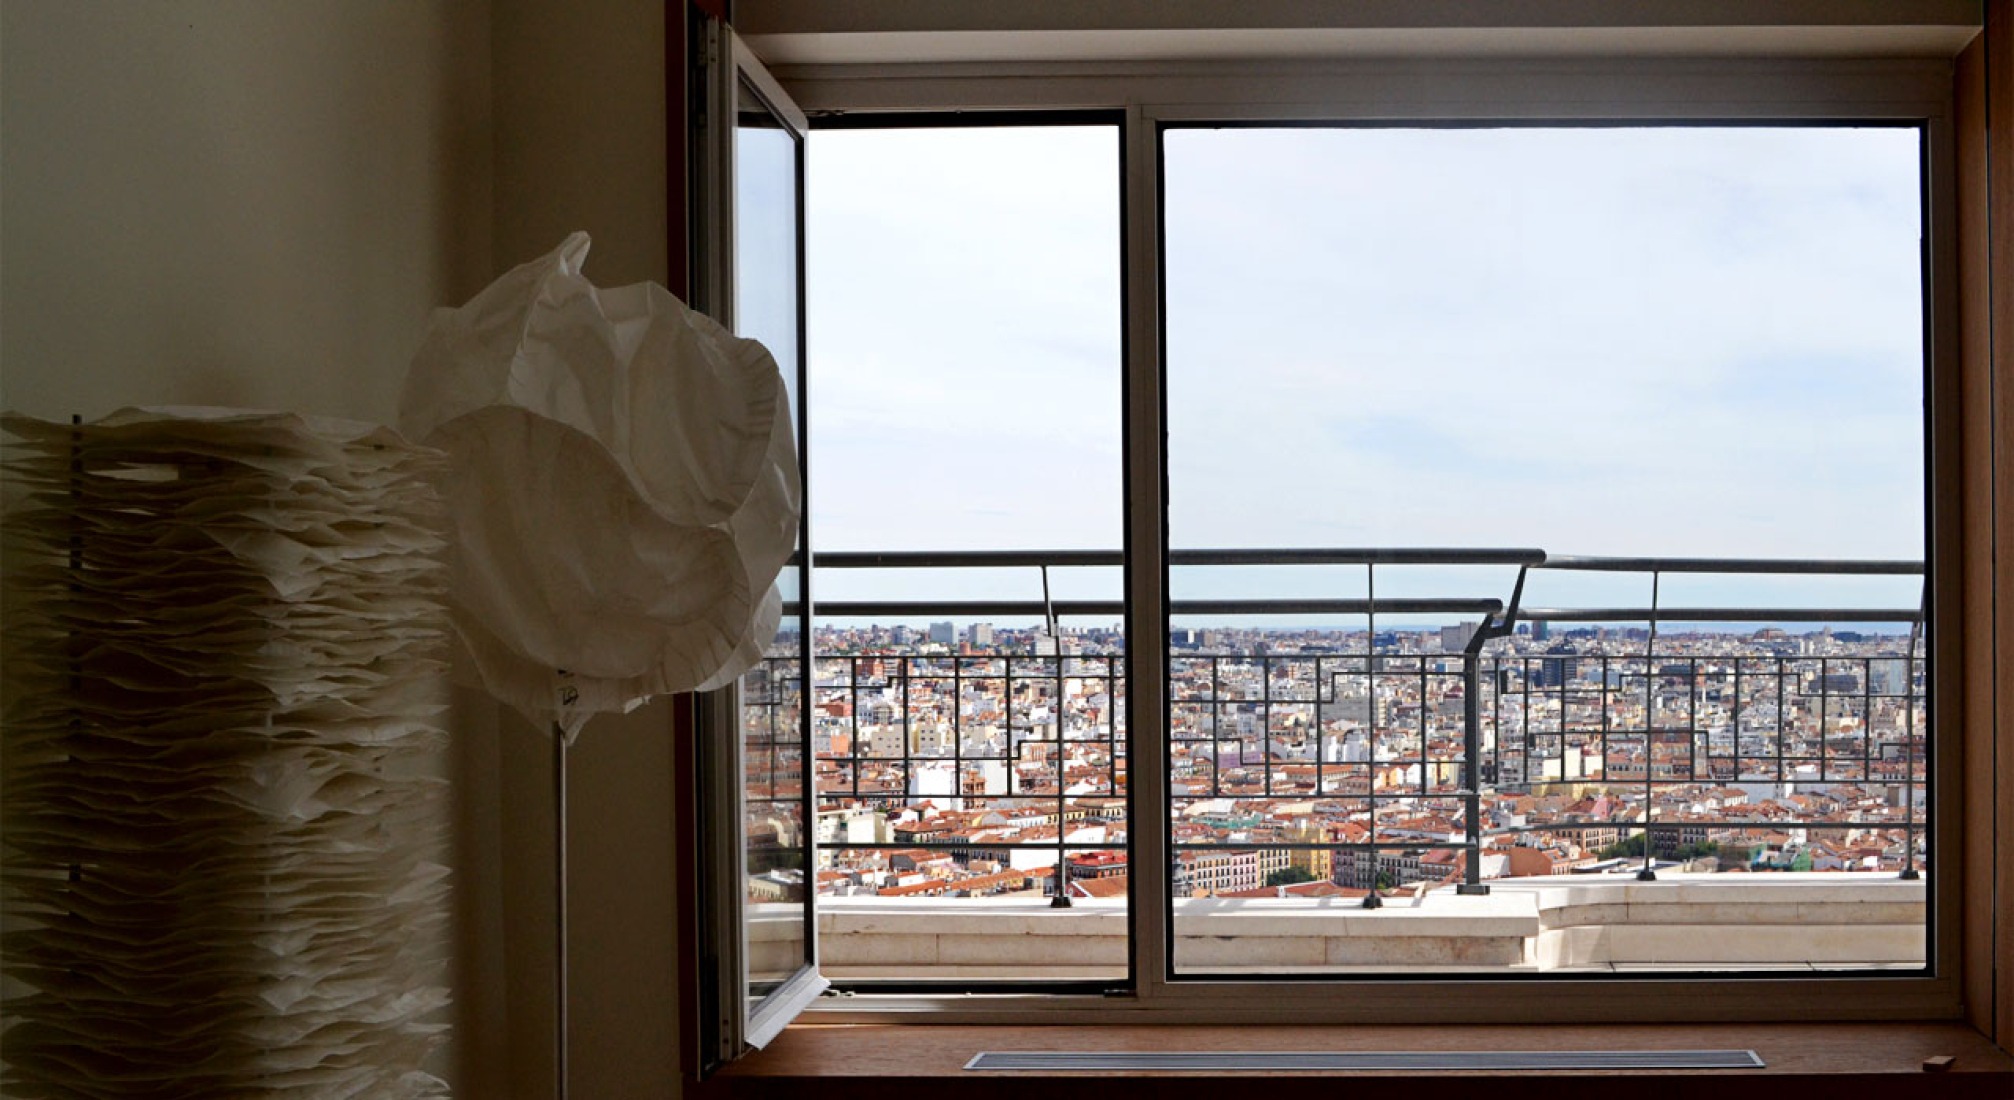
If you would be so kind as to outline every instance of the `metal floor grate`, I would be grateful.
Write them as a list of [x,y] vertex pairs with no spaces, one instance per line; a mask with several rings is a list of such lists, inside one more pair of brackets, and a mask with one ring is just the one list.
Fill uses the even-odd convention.
[[987,1051],[978,1054],[965,1065],[966,1070],[1058,1071],[1249,1070],[1368,1071],[1397,1070],[1495,1070],[1754,1069],[1765,1064],[1753,1050],[1659,1050],[1587,1051],[1230,1052]]

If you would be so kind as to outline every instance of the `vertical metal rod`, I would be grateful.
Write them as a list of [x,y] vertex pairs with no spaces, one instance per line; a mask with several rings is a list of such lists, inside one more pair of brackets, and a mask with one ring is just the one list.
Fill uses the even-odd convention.
[[1874,700],[1872,692],[1872,657],[1862,657],[1860,661],[1861,669],[1860,685],[1861,693],[1859,714],[1862,752],[1860,771],[1860,783],[1871,785],[1875,776],[1874,757]]
[[1221,770],[1221,731],[1225,705],[1222,685],[1221,656],[1212,654],[1211,659],[1210,735],[1211,739],[1210,776],[1212,797],[1222,797]]
[[1058,813],[1057,821],[1056,892],[1050,904],[1052,908],[1070,908],[1072,904],[1068,894],[1068,868],[1066,847],[1067,807],[1064,752],[1065,704],[1064,664],[1059,627],[1051,596],[1048,564],[1040,567],[1044,608],[1055,671],[1055,695],[1054,702],[1055,730],[1053,763]]
[[1067,832],[1067,797],[1064,740],[1066,690],[1063,675],[1063,658],[1060,647],[1060,639],[1051,629],[1056,644],[1055,667],[1056,672],[1054,705],[1055,733],[1053,764],[1056,788],[1057,810],[1056,893],[1050,904],[1051,908],[1072,908],[1072,903],[1068,893],[1069,871],[1066,846]]
[[[1262,750],[1262,793],[1268,797],[1273,797],[1273,756],[1271,679],[1272,655],[1268,653],[1259,655],[1259,663],[1261,696],[1260,705]],[[1245,742],[1240,740],[1240,768],[1245,765]]]
[[[1699,663],[1697,658],[1688,658],[1685,662],[1688,677],[1687,720],[1685,733],[1688,762],[1686,774],[1689,780],[1696,783],[1700,775],[1698,744],[1699,736],[1698,719],[1700,690],[1699,675]],[[1679,838],[1683,843],[1683,833]]]
[[1044,564],[1039,567],[1043,593],[1044,613],[1049,634],[1057,656],[1061,654],[1059,630],[1051,596],[1048,565]]
[[[1480,765],[1481,743],[1480,718],[1480,644],[1466,647],[1463,664],[1464,688],[1464,799],[1467,819],[1465,832],[1466,860],[1465,881],[1456,888],[1460,894],[1485,894],[1489,889],[1481,883],[1480,818]],[[1490,619],[1486,616],[1476,635],[1483,638],[1488,632]]]
[[1315,659],[1314,688],[1315,692],[1313,729],[1315,734],[1314,752],[1315,760],[1314,797],[1319,799],[1326,793],[1325,760],[1327,741],[1323,693],[1326,684],[1329,703],[1338,701],[1333,679],[1324,679],[1324,657],[1318,654]]
[[900,657],[896,666],[899,670],[900,730],[901,801],[906,805],[915,795],[915,768],[913,756],[910,683],[914,670],[914,663],[918,658],[913,654]]
[[1831,753],[1828,734],[1829,704],[1830,700],[1829,661],[1821,651],[1818,664],[1819,712],[1817,727],[1818,781],[1821,786],[1829,782],[1829,760]]
[[[1509,785],[1506,775],[1505,699],[1510,693],[1512,669],[1518,672],[1520,691],[1527,686],[1530,669],[1529,661],[1513,652],[1492,662],[1492,727],[1495,732],[1494,745],[1494,772],[1491,778],[1498,788]],[[1528,780],[1530,730],[1528,713],[1519,715],[1522,737],[1515,742],[1520,745],[1518,773],[1521,780]]]
[[555,1097],[564,1100],[568,1097],[569,996],[568,944],[567,778],[567,737],[556,720],[552,726],[553,763],[555,937],[554,986]]
[[1380,851],[1377,847],[1377,756],[1376,747],[1378,726],[1376,701],[1377,693],[1375,607],[1375,564],[1367,562],[1367,623],[1366,668],[1368,697],[1367,780],[1370,869],[1370,885],[1361,905],[1368,910],[1383,907],[1378,885]]
[[1419,776],[1418,795],[1423,801],[1431,796],[1431,787],[1436,771],[1430,758],[1429,708],[1428,703],[1431,680],[1426,668],[1425,658],[1417,658],[1414,672],[1417,680],[1417,695],[1420,701],[1418,712],[1418,731],[1419,741],[1418,756]]
[[952,658],[952,703],[953,793],[961,810],[965,808],[965,795],[962,712],[963,708],[963,655]]
[[[1557,667],[1559,684],[1558,729],[1558,778],[1563,785],[1566,780],[1566,761],[1565,750],[1567,746],[1569,705],[1569,698],[1566,686],[1569,678],[1567,670],[1570,664],[1577,675],[1582,665],[1578,660],[1569,661],[1567,657],[1561,656]],[[1580,771],[1583,779],[1587,771],[1583,753]],[[1606,756],[1603,757],[1604,781],[1606,781]],[[1606,706],[1604,697],[1602,708],[1605,714]],[[1604,754],[1606,746],[1604,733]]]
[[1789,660],[1780,655],[1775,658],[1776,670],[1776,682],[1772,700],[1775,712],[1774,727],[1774,774],[1780,797],[1788,795],[1785,777],[1788,769],[1785,744],[1786,734],[1785,724],[1791,695],[1789,684],[1793,672],[1788,668]]
[[[1108,769],[1108,785],[1112,798],[1124,797],[1121,786],[1118,781],[1122,749],[1118,727],[1118,721],[1123,709],[1120,700],[1124,673],[1122,664],[1123,656],[1112,656],[1106,660],[1107,681],[1106,686],[1107,707],[1105,711]],[[1130,831],[1130,816],[1127,822]]]
[[[1455,888],[1459,895],[1487,895],[1491,889],[1481,881],[1481,802],[1482,770],[1481,695],[1483,649],[1492,640],[1514,637],[1515,623],[1522,597],[1524,575],[1521,570],[1509,603],[1501,615],[1485,614],[1463,647],[1464,707],[1464,785],[1466,868],[1464,881]],[[1497,790],[1502,788],[1502,746],[1501,702],[1502,686],[1496,682],[1501,665],[1491,671],[1496,707],[1496,772],[1490,777]]]
[[1644,865],[1635,877],[1640,881],[1655,881],[1652,823],[1654,812],[1654,767],[1655,646],[1661,572],[1652,571],[1652,594],[1645,657],[1645,713],[1644,717],[1645,751],[1645,795],[1643,841]]
[[1904,807],[1905,829],[1905,866],[1898,876],[1902,880],[1914,880],[1920,878],[1914,859],[1916,833],[1913,782],[1916,752],[1915,705],[1915,662],[1922,621],[1921,616],[1911,624],[1907,653],[1904,662],[1903,698],[1905,709],[1904,773],[1905,777]]
[[860,704],[860,656],[848,656],[848,669],[851,706],[849,714],[849,745],[851,794],[856,805],[860,802],[860,780],[863,762],[861,743]]
[[[1747,773],[1743,766],[1741,757],[1744,707],[1743,682],[1744,659],[1738,655],[1733,660],[1733,701],[1729,718],[1731,761],[1729,776],[1736,781],[1742,779]],[[1709,743],[1709,755],[1711,758],[1711,747]]]

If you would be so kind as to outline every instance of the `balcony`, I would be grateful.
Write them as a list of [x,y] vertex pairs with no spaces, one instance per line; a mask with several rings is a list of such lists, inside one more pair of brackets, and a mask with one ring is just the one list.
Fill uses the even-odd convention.
[[[1809,970],[1922,967],[1925,939],[1927,673],[1918,608],[1659,605],[1657,580],[1672,573],[1911,576],[1919,563],[1550,558],[1536,551],[1254,552],[1200,553],[1201,560],[1393,565],[1486,562],[1515,571],[1505,596],[1171,602],[1173,616],[1361,615],[1360,629],[1178,629],[1169,642],[1168,794],[1177,970],[1216,976],[1458,971],[1506,974],[1669,969]],[[1048,600],[1048,569],[1118,564],[1115,555],[992,555],[965,564],[1041,568],[1042,602],[820,603],[821,616],[893,619],[1031,617],[1037,628],[922,632],[874,627],[822,639],[807,692],[797,662],[780,658],[752,679],[747,715],[751,832],[783,848],[799,838],[774,807],[800,798],[804,761],[789,740],[801,707],[811,706],[821,949],[827,974],[842,981],[1102,982],[1126,974],[1127,655],[1114,632],[1060,630],[1063,619],[1119,616],[1119,605]],[[1654,596],[1644,607],[1523,606],[1527,577],[1538,570],[1648,573]],[[908,567],[924,556],[862,555],[839,566]],[[1415,624],[1379,629],[1380,614]]]

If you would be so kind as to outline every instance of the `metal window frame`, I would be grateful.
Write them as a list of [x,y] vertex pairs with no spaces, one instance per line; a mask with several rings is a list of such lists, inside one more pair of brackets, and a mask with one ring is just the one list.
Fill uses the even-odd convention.
[[[1924,131],[1925,441],[1928,651],[1934,656],[1929,710],[1946,746],[1954,744],[1961,709],[1959,381],[1955,142],[1951,61],[1935,59],[1535,59],[1499,61],[1421,59],[1345,62],[1013,63],[817,66],[778,69],[783,84],[814,119],[835,114],[1124,109],[1125,497],[1127,628],[1131,667],[1163,670],[1128,685],[1129,731],[1164,729],[1168,713],[1165,407],[1162,360],[1159,133],[1164,123],[1391,124],[1559,123],[1565,125],[1888,122],[1921,124]],[[1958,960],[1959,860],[1943,859],[1931,884],[1931,977],[1604,977],[1531,983],[1437,978],[1306,983],[1172,979],[1167,963],[1172,934],[1169,885],[1162,876],[1137,876],[1129,915],[1135,983],[1129,996],[859,996],[812,1008],[820,1022],[1066,1023],[1559,1022],[1719,1020],[1954,1019],[1963,1017]],[[1138,737],[1129,752],[1132,864],[1168,865],[1167,745],[1162,738]],[[1946,748],[1932,758],[1931,836],[1955,838],[1962,822],[1957,753]]]

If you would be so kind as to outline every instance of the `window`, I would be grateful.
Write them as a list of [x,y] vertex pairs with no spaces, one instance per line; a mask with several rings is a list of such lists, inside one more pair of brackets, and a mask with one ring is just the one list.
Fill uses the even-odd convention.
[[[1905,866],[1928,859],[1931,872],[1918,884],[1929,917],[1921,922],[1929,968],[1905,966],[1893,977],[1845,976],[1800,983],[1760,980],[1699,1000],[1643,999],[1645,984],[1692,983],[1700,968],[1696,961],[1669,973],[1617,975],[1613,981],[1556,983],[1546,986],[1543,1011],[1554,1018],[1668,1015],[1675,1011],[1762,1016],[1834,1011],[1843,1002],[1871,1015],[1948,1014],[1956,1001],[1950,961],[1954,885],[1922,838],[1948,826],[1949,754],[1937,752],[1937,717],[1953,714],[1952,669],[1938,655],[1951,653],[1954,584],[1945,547],[1955,545],[1949,515],[1932,505],[1953,472],[1949,447],[1924,425],[1952,415],[1948,384],[1952,300],[1944,293],[1951,261],[1937,214],[1949,201],[1948,74],[1934,67],[1796,66],[1796,81],[1762,80],[1783,67],[1652,65],[1621,74],[1598,64],[1560,64],[1539,73],[1454,65],[1430,86],[1401,68],[1348,71],[1222,67],[1205,78],[1175,70],[1120,75],[1084,70],[1069,80],[1030,83],[1016,78],[941,80],[927,71],[852,83],[845,74],[808,74],[792,90],[824,110],[860,102],[879,108],[984,107],[996,104],[1130,104],[1123,130],[1125,157],[1125,437],[1128,505],[1118,551],[1130,565],[1124,581],[1127,658],[1127,770],[1129,981],[1122,987],[1133,1005],[1167,1019],[1349,1019],[1353,1018],[1488,1019],[1534,1011],[1529,983],[1464,984],[1459,998],[1449,998],[1450,987],[1407,973],[1402,981],[1353,982],[1337,997],[1336,975],[1384,964],[1375,958],[1302,955],[1306,944],[1285,944],[1275,956],[1262,953],[1226,960],[1182,953],[1186,922],[1195,922],[1195,939],[1240,937],[1246,932],[1209,923],[1238,916],[1223,894],[1290,887],[1302,874],[1338,886],[1344,872],[1358,880],[1346,891],[1410,885],[1409,879],[1465,885],[1473,855],[1529,860],[1509,850],[1481,853],[1478,833],[1565,836],[1582,853],[1618,847],[1613,858],[1639,860],[1704,853],[1712,839],[1685,815],[1658,816],[1657,787],[1680,781],[1676,754],[1685,754],[1688,767],[1723,759],[1738,783],[1774,783],[1745,770],[1768,755],[1771,768],[1783,763],[1775,753],[1751,752],[1739,735],[1718,738],[1697,712],[1711,694],[1730,712],[1788,711],[1788,694],[1816,695],[1818,734],[1799,749],[1827,781],[1857,766],[1862,777],[1899,768],[1906,791],[1879,796],[1881,820],[1844,828],[1882,833],[1898,807],[1904,815],[1899,845],[1884,837],[1876,864],[1896,851]],[[1882,269],[1913,288],[1902,296],[1923,312],[1914,322],[1916,384],[1902,399],[1921,410],[1908,422],[1917,436],[1913,491],[1879,497],[1930,513],[1883,526],[1915,537],[1914,550],[1799,550],[1809,558],[1881,556],[1884,561],[1927,559],[1925,582],[1909,569],[1853,574],[1826,589],[1792,581],[1797,597],[1747,587],[1740,594],[1768,611],[1863,608],[1886,618],[1920,606],[1929,625],[1918,633],[1838,629],[1829,645],[1861,645],[1839,634],[1882,634],[1899,652],[1826,649],[1811,653],[1714,654],[1716,661],[1680,648],[1674,610],[1729,606],[1748,571],[1693,571],[1662,564],[1567,570],[1530,551],[1590,552],[1552,539],[1409,541],[1391,550],[1498,550],[1486,560],[1463,560],[1463,555],[1412,555],[1412,560],[1356,560],[1365,554],[1274,554],[1288,563],[1267,565],[1244,552],[1334,550],[1352,545],[1329,537],[1252,538],[1265,519],[1233,540],[1201,528],[1184,529],[1184,493],[1206,482],[1185,480],[1184,462],[1220,467],[1225,460],[1208,449],[1230,433],[1210,430],[1207,417],[1184,424],[1181,386],[1223,379],[1223,369],[1184,376],[1185,339],[1232,342],[1241,335],[1232,324],[1213,333],[1183,328],[1235,297],[1224,268],[1183,269],[1181,226],[1173,219],[1185,199],[1181,142],[1258,135],[1339,135],[1396,140],[1412,135],[1523,133],[1525,137],[1768,134],[1758,121],[1791,135],[1876,132],[1911,143],[1917,154],[1907,167],[1918,188],[1911,230],[1930,228],[1906,270]],[[1577,778],[1636,781],[1648,789],[1637,815],[1597,813],[1537,822],[1479,821],[1484,811],[1464,804],[1468,791],[1510,783],[1565,785]],[[1288,821],[1248,822],[1239,799],[1328,794],[1359,800],[1373,817],[1398,807],[1394,784],[1420,786],[1422,802],[1403,808],[1413,820],[1389,827],[1428,830],[1425,834],[1373,833],[1364,841],[1292,833]],[[1211,630],[1229,632],[1272,614],[1266,600],[1319,605],[1287,614],[1332,617],[1340,634],[1357,634],[1361,650],[1341,645],[1335,653],[1207,653]],[[1278,486],[1295,486],[1299,472],[1248,461],[1250,480],[1206,494],[1211,505],[1252,514],[1284,499],[1290,509],[1307,496],[1266,494]],[[1197,403],[1214,417],[1232,419],[1239,406],[1272,399],[1283,421],[1301,417],[1328,397],[1318,391],[1297,402],[1280,402],[1276,392],[1252,384]],[[1554,646],[1570,631],[1608,629],[1643,647],[1635,652],[1525,649],[1542,621]],[[876,1012],[931,1008],[942,1018],[997,1018],[942,1000],[873,1001],[847,1000],[848,1018],[873,1018]],[[1650,547],[1588,548],[1609,555],[1785,556],[1789,550],[1681,549],[1663,540]],[[1486,680],[1476,662],[1447,658],[1475,638],[1464,629],[1494,624],[1512,631],[1508,639],[1493,639]],[[1436,737],[1435,729],[1463,728],[1464,708],[1488,700],[1491,736],[1481,745]],[[1319,917],[1353,930],[1389,915],[1316,898]],[[1213,201],[1257,225],[1280,209],[1243,194],[1216,194]],[[1382,758],[1377,729],[1395,729],[1402,719],[1427,732]],[[1323,725],[1351,707],[1362,710],[1363,738],[1334,735]],[[1269,425],[1262,410],[1258,427],[1240,425],[1262,447],[1280,448],[1294,437]],[[1508,617],[1514,594],[1532,608],[1541,596],[1558,613],[1543,620]],[[1176,297],[1186,277],[1203,290],[1208,304],[1178,315]],[[1940,798],[1923,802],[1922,834],[1908,817],[1923,798],[1915,788],[1918,778]],[[1290,235],[1255,227],[1245,242],[1268,248]],[[1379,491],[1417,495],[1424,491],[1396,476],[1380,484]],[[1393,436],[1405,450],[1428,449],[1448,439]],[[1473,124],[1508,120],[1535,125],[1528,131],[1506,131]],[[974,623],[952,623],[952,642],[970,644]],[[1645,700],[1633,730],[1618,716],[1637,699]],[[1589,791],[1590,802],[1609,797],[1626,805],[1632,792]],[[1226,800],[1178,820],[1177,803],[1199,804]],[[1909,471],[1888,464],[1877,472],[1910,485]],[[1059,998],[1037,1011],[1072,1011],[1073,998]],[[1288,904],[1265,919],[1291,923],[1297,915]],[[1489,910],[1506,900],[1498,891],[1472,903]],[[1446,621],[1456,607],[1431,604],[1459,596],[1461,620]],[[1594,732],[1568,712],[1577,708],[1593,715]],[[1251,170],[1255,161],[1226,154],[1226,164]],[[1449,904],[1468,903],[1478,895],[1448,892]],[[1674,699],[1688,699],[1683,722],[1673,716]],[[910,593],[906,588],[878,592],[884,602]],[[1433,627],[1434,661],[1426,656],[1426,627]],[[1177,786],[1207,779],[1209,794]],[[1218,660],[1207,674],[1194,662],[1206,657]],[[1657,627],[1637,611],[1657,607]],[[1422,909],[1442,904],[1442,895],[1431,892]],[[1536,718],[1547,707],[1556,714],[1550,726]],[[1081,867],[1092,882],[1099,869],[1088,860]],[[1534,852],[1563,845],[1508,845]],[[1897,344],[1892,326],[1881,336],[1888,347]],[[1410,890],[1386,904],[1413,903]],[[821,431],[813,397],[813,437]],[[1658,649],[1655,630],[1673,644]],[[1449,867],[1442,853],[1453,853],[1459,868]],[[1530,627],[1521,641],[1515,631],[1520,622]],[[1931,732],[1919,743],[1919,719]],[[1780,846],[1762,862],[1789,854]],[[1379,778],[1384,765],[1401,774]],[[1383,633],[1410,635],[1386,643]],[[1088,1011],[1110,1012],[1109,1000]],[[815,326],[811,355],[820,355]],[[1189,823],[1214,832],[1184,831]],[[1480,281],[1488,272],[1462,272]],[[1244,664],[1226,669],[1227,656]]]
[[[803,566],[792,563],[779,578],[779,594],[787,606],[762,661],[740,684],[744,826],[742,837],[747,911],[747,978],[751,997],[759,1001],[780,992],[810,959],[808,927],[812,918],[805,850],[807,794],[801,732],[804,726],[804,670],[809,649],[805,628]],[[782,367],[803,460],[801,250],[802,129],[765,96],[752,73],[736,83],[734,203],[734,310],[738,331],[763,341]]]

